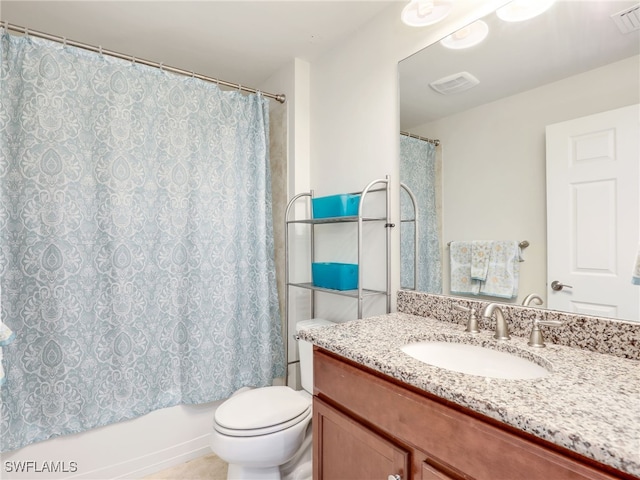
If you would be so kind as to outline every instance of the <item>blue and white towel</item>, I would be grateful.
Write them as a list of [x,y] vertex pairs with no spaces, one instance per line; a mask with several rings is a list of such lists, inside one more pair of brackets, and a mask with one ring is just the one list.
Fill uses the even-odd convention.
[[492,241],[475,240],[471,242],[471,278],[482,282],[486,281],[488,272],[492,247],[493,243]]
[[635,285],[640,285],[640,246],[637,254],[635,263],[632,276],[632,283]]
[[518,241],[510,240],[503,240],[477,241],[454,241],[450,243],[450,290],[452,294],[481,295],[511,299],[517,297],[519,282],[519,264],[522,260],[521,249]]
[[463,242],[455,241],[450,243],[450,290],[452,294],[469,294],[478,295],[480,288],[480,281],[474,280],[471,276],[471,262],[472,242]]
[[509,299],[517,297],[519,284],[519,266],[521,259],[521,249],[518,241],[493,241],[492,243],[488,269],[486,279],[482,284],[480,290],[480,294],[490,296]]

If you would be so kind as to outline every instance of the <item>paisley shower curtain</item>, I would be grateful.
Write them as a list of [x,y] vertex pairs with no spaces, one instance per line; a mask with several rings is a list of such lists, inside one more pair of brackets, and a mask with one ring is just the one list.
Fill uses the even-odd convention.
[[203,403],[224,398],[243,385],[264,386],[285,372],[274,268],[268,142],[268,103],[261,95],[244,96],[238,92],[223,92],[214,84],[35,38],[11,36],[2,31],[0,83],[0,319],[16,334],[13,343],[3,347],[6,382],[1,388],[2,405],[0,435],[2,452],[12,450],[30,443],[139,416],[153,410],[182,403]]
[[[414,288],[419,291],[434,293],[442,293],[442,272],[440,250],[440,223],[436,203],[436,188],[438,180],[436,173],[436,147],[431,143],[404,135],[400,135],[400,181],[409,187],[416,198],[417,209],[419,214],[418,241],[418,274],[415,286],[414,283],[414,248],[413,223],[403,222],[401,228],[401,286],[408,288]],[[401,190],[401,219],[413,218],[413,210],[411,200],[405,192]]]

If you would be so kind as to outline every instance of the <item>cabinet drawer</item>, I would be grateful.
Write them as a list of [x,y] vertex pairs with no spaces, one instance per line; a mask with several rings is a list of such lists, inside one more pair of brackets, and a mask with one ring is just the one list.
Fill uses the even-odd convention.
[[403,443],[410,445],[458,471],[467,473],[478,480],[521,479],[531,480],[616,479],[622,477],[610,475],[591,460],[574,459],[533,440],[502,429],[492,424],[431,399],[367,371],[314,346],[314,394],[330,402],[359,421],[371,425]]

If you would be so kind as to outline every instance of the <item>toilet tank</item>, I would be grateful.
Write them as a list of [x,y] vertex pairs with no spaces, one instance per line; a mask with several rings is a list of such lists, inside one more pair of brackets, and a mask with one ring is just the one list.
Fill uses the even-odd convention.
[[[313,344],[299,338],[298,343],[300,366],[300,371],[301,383],[304,390],[313,395]],[[310,328],[330,325],[334,325],[336,323],[324,319],[319,318],[315,319],[305,320],[296,323],[296,332],[301,330]]]

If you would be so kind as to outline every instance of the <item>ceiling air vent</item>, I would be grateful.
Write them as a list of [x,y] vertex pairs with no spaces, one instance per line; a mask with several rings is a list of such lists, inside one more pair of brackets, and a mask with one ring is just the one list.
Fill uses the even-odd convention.
[[462,92],[471,88],[480,83],[479,80],[468,72],[461,72],[445,77],[444,77],[429,84],[432,89],[441,94],[446,95]]
[[621,32],[624,34],[640,29],[640,4],[639,4],[627,9],[611,15],[611,17]]

